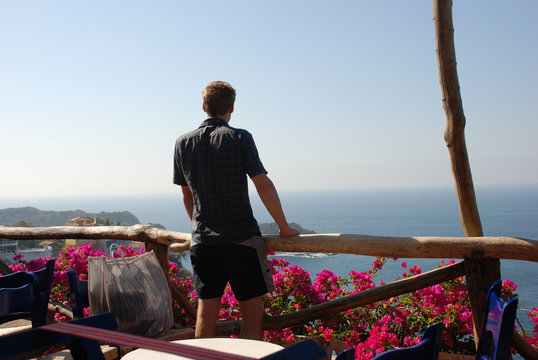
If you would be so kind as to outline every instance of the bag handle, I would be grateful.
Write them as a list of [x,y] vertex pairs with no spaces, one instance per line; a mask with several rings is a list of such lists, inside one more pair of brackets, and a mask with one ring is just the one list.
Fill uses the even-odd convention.
[[[115,252],[122,258],[122,259],[126,258],[124,257],[124,253],[120,246],[117,245],[119,244],[114,243],[110,245],[109,252],[112,258],[114,258],[114,253]],[[115,251],[114,251],[114,249],[115,247]]]

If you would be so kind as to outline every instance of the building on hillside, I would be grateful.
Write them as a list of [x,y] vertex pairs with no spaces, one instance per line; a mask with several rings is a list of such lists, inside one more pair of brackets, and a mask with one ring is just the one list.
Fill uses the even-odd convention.
[[4,262],[9,264],[17,261],[12,259],[18,255],[22,255],[21,259],[25,261],[29,261],[37,259],[40,257],[52,257],[52,247],[48,246],[41,248],[19,249],[18,245],[18,241],[9,239],[0,239],[0,259]]
[[95,226],[96,224],[96,218],[92,219],[85,217],[75,217],[77,218],[68,219],[66,226]]
[[[69,219],[67,220],[66,225],[67,226],[95,226],[96,224],[96,218],[93,219],[85,217],[74,217],[76,218]],[[79,245],[82,245],[88,242],[92,242],[95,246],[95,240],[86,240],[70,239],[66,239],[65,243],[65,247],[75,247]]]
[[9,253],[12,251],[16,251],[18,247],[18,243],[16,240],[6,239],[0,239],[0,252],[3,253]]

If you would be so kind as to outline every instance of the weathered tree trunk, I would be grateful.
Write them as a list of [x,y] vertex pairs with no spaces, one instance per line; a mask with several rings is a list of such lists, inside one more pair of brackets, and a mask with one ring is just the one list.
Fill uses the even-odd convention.
[[516,349],[521,356],[526,359],[534,359],[534,360],[538,359],[538,350],[533,347],[529,343],[529,342],[518,333],[515,330],[514,333],[512,347]]
[[265,319],[263,323],[265,329],[274,329],[298,325],[316,319],[324,318],[336,315],[344,311],[408,293],[412,293],[418,290],[457,278],[464,274],[464,265],[460,262],[407,278],[356,293],[334,300],[294,312]]
[[458,195],[461,222],[466,236],[483,236],[481,223],[477,207],[471,172],[465,141],[464,130],[466,121],[463,110],[457,71],[453,32],[452,15],[452,0],[434,0],[434,19],[436,27],[437,55],[439,67],[440,81],[443,97],[443,105],[447,119],[447,126],[444,136],[450,155],[452,170]]
[[149,241],[160,244],[169,245],[172,243],[186,243],[190,242],[191,235],[167,230],[158,229],[148,225],[137,224],[129,227],[123,226],[97,226],[93,227],[75,226],[28,227],[12,227],[0,225],[0,237],[17,240],[33,239],[31,240],[42,239],[116,239],[145,242]]
[[69,308],[62,304],[50,301],[47,308],[48,313],[53,313],[51,314],[59,313],[64,316],[65,316],[70,320],[74,319],[73,313],[71,308]]
[[490,286],[500,278],[500,263],[499,259],[491,258],[486,258],[479,256],[471,258],[465,258],[464,260],[467,284],[468,291],[470,298],[474,325],[475,339],[478,339],[482,326],[483,317],[487,310],[487,294]]
[[[498,258],[531,261],[538,262],[538,240],[502,236],[486,237],[401,237],[377,236],[354,234],[307,234],[289,238],[273,235],[263,235],[269,251],[300,252],[317,252],[392,257],[421,258],[449,258],[460,259],[481,256],[488,258]],[[19,240],[38,239],[114,239],[140,241],[165,245],[169,244],[172,251],[179,252],[189,250],[190,246],[190,234],[162,230],[155,232],[152,228],[145,225],[136,225],[129,227],[74,227],[70,226],[56,227],[14,227],[0,226],[0,238]],[[158,252],[163,254],[161,262],[163,269],[167,267],[166,252],[162,249]],[[160,236],[161,232],[164,232],[164,237]]]
[[[316,252],[391,257],[414,258],[445,258],[462,259],[466,257],[472,258],[478,254],[488,257],[531,261],[538,262],[538,241],[527,239],[504,237],[396,237],[349,234],[308,234],[296,237],[286,238],[273,235],[264,235],[268,250],[273,251],[296,252]],[[170,246],[173,251],[175,244]],[[178,244],[182,249],[184,244]]]
[[[434,0],[433,5],[437,47],[437,55],[443,99],[443,105],[447,119],[447,127],[445,133],[445,139],[451,159],[452,171],[455,181],[460,211],[460,218],[466,236],[483,236],[482,228],[478,211],[464,135],[465,121],[457,71],[452,16],[452,0]],[[486,296],[489,286],[496,280],[500,278],[500,264],[498,259],[484,259],[480,253],[475,257],[465,259],[467,281],[473,317],[475,339],[478,340],[481,329],[482,319],[486,310]]]
[[168,246],[162,244],[158,244],[148,240],[144,242],[146,251],[153,251],[155,254],[163,271],[167,278],[169,277],[169,267],[168,260],[169,262],[168,251]]
[[187,299],[177,288],[176,286],[168,276],[167,276],[170,289],[171,289],[172,298],[181,306],[182,306],[188,316],[189,315],[192,319],[196,320],[196,314],[197,316],[196,310],[194,307]]

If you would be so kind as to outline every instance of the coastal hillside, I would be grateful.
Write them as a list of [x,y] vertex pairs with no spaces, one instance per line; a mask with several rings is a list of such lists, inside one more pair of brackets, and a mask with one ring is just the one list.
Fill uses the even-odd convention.
[[41,210],[34,207],[22,207],[18,208],[12,208],[0,209],[0,225],[5,225],[24,224],[27,226],[39,227],[52,226],[66,226],[67,220],[78,217],[97,218],[101,225],[134,225],[140,223],[139,219],[135,215],[128,211],[114,212],[108,212],[90,213],[79,209],[75,210],[55,211]]
[[[259,224],[260,230],[262,234],[277,234],[279,233],[279,229],[276,223],[274,222],[270,222],[272,223],[263,223]],[[290,226],[297,228],[300,232],[302,234],[315,234],[316,232],[312,230],[304,228],[300,225],[296,223],[290,223]]]

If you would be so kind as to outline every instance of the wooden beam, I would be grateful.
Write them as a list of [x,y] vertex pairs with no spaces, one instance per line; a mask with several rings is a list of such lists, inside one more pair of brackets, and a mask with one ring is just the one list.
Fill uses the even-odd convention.
[[464,275],[464,264],[460,262],[430,271],[411,277],[380,286],[324,303],[291,313],[277,316],[273,316],[264,321],[264,328],[269,329],[283,328],[300,324],[313,320],[332,316],[347,310],[384,300],[393,297],[412,292],[459,277]]
[[[392,237],[346,234],[310,234],[289,238],[284,238],[273,235],[264,235],[268,250],[272,251],[295,252],[312,252],[350,254],[391,257],[412,258],[449,258],[460,259],[477,256],[531,261],[538,262],[538,241],[529,239],[505,237]],[[173,251],[174,244],[170,247]]]
[[[312,307],[283,315],[266,317],[263,323],[263,329],[277,329],[294,326],[318,319],[332,316],[344,311],[380,301],[411,292],[456,278],[464,275],[464,267],[463,262],[459,262],[418,275],[400,280],[371,289],[366,290],[324,303],[312,306]],[[241,321],[226,321],[217,323],[217,335],[221,336],[236,333],[240,327]]]
[[466,276],[466,280],[471,306],[471,310],[474,324],[473,329],[477,346],[479,337],[481,333],[483,319],[487,311],[487,296],[490,286],[500,278],[500,259],[486,258],[479,255],[474,257],[466,257],[464,261]]
[[512,347],[516,349],[521,356],[525,359],[534,359],[534,360],[538,359],[538,349],[536,349],[524,338],[515,330],[514,330],[512,342]]
[[59,313],[64,316],[65,316],[70,320],[74,319],[73,313],[71,308],[69,308],[63,304],[51,301],[50,301],[47,308],[48,313],[55,314],[55,313]]
[[[268,249],[272,251],[295,252],[311,252],[351,254],[374,256],[413,258],[449,258],[460,259],[479,256],[486,258],[498,258],[531,261],[538,262],[538,240],[509,237],[399,237],[377,236],[354,234],[307,234],[289,238],[280,237],[276,235],[264,235]],[[129,227],[118,226],[112,227],[73,227],[69,226],[59,227],[14,227],[0,226],[0,238],[19,240],[44,239],[116,239],[138,241],[147,241],[169,245],[172,251],[179,252],[190,250],[190,234],[154,229],[147,225],[136,225]]]
[[[466,122],[463,107],[457,70],[454,40],[454,31],[452,17],[452,0],[433,0],[433,6],[437,55],[441,88],[443,97],[443,105],[447,120],[447,126],[444,137],[450,155],[452,172],[455,180],[460,213],[460,218],[465,235],[469,237],[481,237],[483,233],[476,200],[470,166],[466,147],[464,130]],[[486,295],[488,288],[500,277],[500,261],[491,259],[487,260],[481,254],[476,257],[465,257],[467,271],[466,275],[473,317],[475,339],[479,340],[479,335],[481,331],[481,320],[486,311]]]
[[145,241],[145,250],[148,252],[152,251],[154,252],[159,263],[164,273],[167,278],[169,277],[169,265],[168,246],[150,241]]
[[[447,258],[462,259],[466,257],[475,257],[479,255],[483,257],[511,259],[538,262],[538,240],[509,237],[399,237],[377,236],[354,234],[306,234],[289,238],[272,235],[263,235],[269,251],[296,252],[330,253],[409,258]],[[189,250],[190,243],[183,243],[179,244],[170,244],[170,250],[178,252]]]
[[132,226],[63,226],[41,227],[18,227],[0,226],[0,237],[17,240],[42,239],[117,239],[143,242],[148,241],[169,246],[172,243],[189,243],[191,236],[188,234],[155,228],[150,225],[137,224]]
[[459,205],[461,222],[466,236],[483,236],[482,228],[477,206],[471,172],[465,141],[464,129],[466,121],[463,108],[458,77],[453,33],[454,33],[452,18],[452,0],[433,0],[434,18],[437,49],[437,55],[441,88],[443,97],[443,105],[447,120],[447,126],[444,137],[451,159],[452,171],[455,181]]
[[178,304],[178,305],[182,306],[188,316],[189,316],[193,319],[196,320],[196,316],[197,314],[196,310],[193,305],[187,299],[177,288],[177,287],[167,275],[167,280],[170,288],[172,297]]

